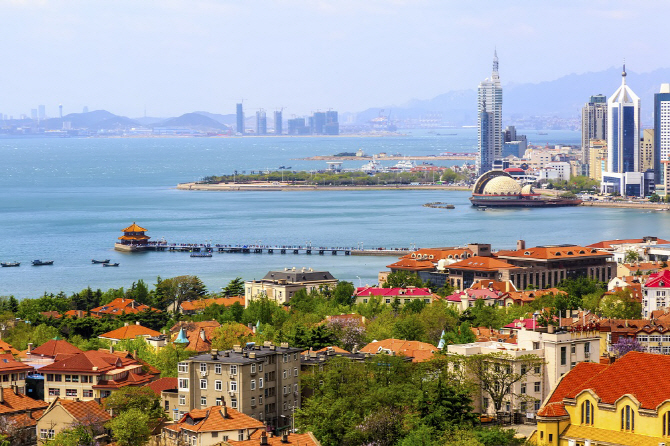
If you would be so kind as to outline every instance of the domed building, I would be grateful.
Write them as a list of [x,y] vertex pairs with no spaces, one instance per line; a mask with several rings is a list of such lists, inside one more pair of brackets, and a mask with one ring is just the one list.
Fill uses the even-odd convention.
[[470,199],[473,206],[484,207],[535,207],[558,206],[569,206],[581,204],[581,200],[556,198],[542,198],[540,194],[536,193],[531,185],[526,185],[522,187],[511,175],[504,171],[494,170],[485,173],[478,178],[473,187],[473,194]]

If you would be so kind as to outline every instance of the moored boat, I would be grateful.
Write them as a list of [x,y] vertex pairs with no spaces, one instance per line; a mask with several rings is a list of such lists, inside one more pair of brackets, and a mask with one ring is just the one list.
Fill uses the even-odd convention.
[[54,261],[52,260],[45,261],[43,260],[33,260],[32,263],[33,266],[40,266],[49,265],[53,265]]
[[92,263],[95,264],[105,264],[110,262],[110,259],[100,260],[92,259]]
[[0,265],[2,267],[18,267],[20,266],[20,262],[2,262]]
[[212,254],[208,252],[206,253],[192,253],[191,252],[190,257],[212,257]]
[[119,265],[119,263],[103,263],[102,266],[105,267],[118,267]]

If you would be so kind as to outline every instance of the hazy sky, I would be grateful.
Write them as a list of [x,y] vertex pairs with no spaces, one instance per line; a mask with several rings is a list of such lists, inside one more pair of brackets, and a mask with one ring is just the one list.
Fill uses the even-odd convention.
[[145,105],[148,116],[171,116],[197,110],[234,114],[235,104],[243,98],[248,115],[261,106],[269,111],[285,106],[285,116],[306,114],[316,110],[358,111],[373,106],[401,104],[413,98],[427,99],[450,90],[475,88],[479,81],[490,74],[493,49],[497,46],[503,83],[541,82],[572,73],[603,70],[626,60],[630,71],[645,72],[670,65],[666,33],[670,4],[667,0],[621,1],[411,0],[283,0],[208,0],[0,0],[0,112],[17,116],[45,103],[48,115],[56,116],[58,103],[63,103],[65,113],[81,112],[83,105],[133,117],[143,116]]

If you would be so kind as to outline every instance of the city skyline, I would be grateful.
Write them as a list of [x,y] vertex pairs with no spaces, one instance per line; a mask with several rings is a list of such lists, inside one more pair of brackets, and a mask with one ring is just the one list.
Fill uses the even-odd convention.
[[[51,1],[38,3],[6,2],[0,8],[6,22],[0,31],[0,45],[9,63],[0,75],[0,84],[4,86],[0,111],[12,115],[27,114],[39,104],[65,104],[65,113],[83,109],[108,109],[125,116],[157,116],[173,116],[184,110],[204,109],[220,113],[233,113],[235,103],[244,99],[246,108],[273,110],[284,107],[288,115],[308,115],[320,108],[355,112],[369,107],[434,97],[448,90],[472,89],[486,66],[486,55],[496,47],[506,62],[503,77],[511,84],[552,80],[567,74],[603,70],[625,58],[642,73],[663,67],[667,52],[653,31],[661,26],[665,3],[654,1],[632,6],[622,2],[600,2],[586,5],[578,2],[564,2],[559,7],[519,1],[512,5],[490,4],[488,8],[424,0],[419,7],[409,2],[284,2],[252,3],[176,1],[158,8],[126,1],[112,6],[76,2],[68,8]],[[579,42],[581,30],[596,21],[605,27],[624,23],[633,31],[622,46],[600,48],[597,57]]]

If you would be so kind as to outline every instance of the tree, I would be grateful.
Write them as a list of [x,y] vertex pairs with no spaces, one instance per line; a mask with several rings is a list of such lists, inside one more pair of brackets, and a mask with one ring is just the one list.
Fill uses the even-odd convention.
[[365,326],[363,325],[361,320],[355,319],[335,319],[335,320],[328,322],[328,327],[335,337],[341,347],[348,351],[352,350],[354,346],[363,344],[365,333]]
[[355,287],[354,287],[353,283],[345,281],[339,281],[337,285],[333,291],[332,298],[336,304],[341,305],[351,306],[354,302]]
[[521,355],[516,357],[504,352],[496,352],[496,353],[472,355],[464,359],[466,364],[475,381],[475,385],[479,385],[484,392],[489,395],[496,411],[501,412],[505,398],[519,396],[513,393],[514,384],[526,381],[527,377],[534,375],[535,368],[544,364],[543,360],[536,355],[532,354]]
[[624,262],[625,263],[633,263],[638,262],[641,258],[640,254],[636,251],[631,249],[625,251]]
[[606,294],[600,301],[598,312],[604,317],[618,319],[636,319],[641,317],[642,309],[642,305],[633,298],[630,289],[623,289],[610,294]]
[[655,203],[661,201],[661,197],[658,194],[654,193],[649,197],[649,201],[653,203]]
[[111,429],[113,437],[120,446],[142,446],[148,443],[151,432],[149,424],[151,422],[150,415],[145,413],[141,410],[136,408],[132,408],[123,412],[107,423],[107,427]]
[[150,388],[144,387],[136,387],[128,386],[120,389],[112,393],[104,402],[105,410],[111,410],[113,414],[118,414],[126,412],[132,409],[136,409],[149,416],[150,420],[156,420],[165,416],[161,403],[161,399]]
[[233,322],[229,322],[223,324],[215,330],[212,342],[212,349],[225,350],[230,349],[235,345],[242,345],[246,343],[250,337],[248,328],[240,323]]
[[197,276],[189,275],[184,275],[162,280],[159,276],[155,288],[155,304],[158,309],[165,310],[174,303],[176,309],[183,301],[192,300],[196,300],[204,297],[207,293],[206,287]]
[[418,404],[418,408],[423,423],[433,428],[437,431],[444,431],[453,426],[458,426],[471,427],[476,423],[476,418],[472,411],[471,398],[469,392],[465,387],[450,386],[445,386],[440,375],[435,384],[431,383],[422,394]]
[[643,352],[645,349],[635,338],[631,338],[620,336],[617,342],[610,346],[610,350],[619,358],[623,356],[627,353],[631,351]]
[[393,272],[388,275],[386,281],[383,285],[383,288],[407,288],[408,286],[423,287],[424,285],[423,281],[419,278],[418,274],[402,270],[397,271]]
[[236,277],[235,279],[231,280],[225,288],[223,288],[222,293],[224,297],[242,296],[245,294],[244,287],[244,280],[240,277]]

